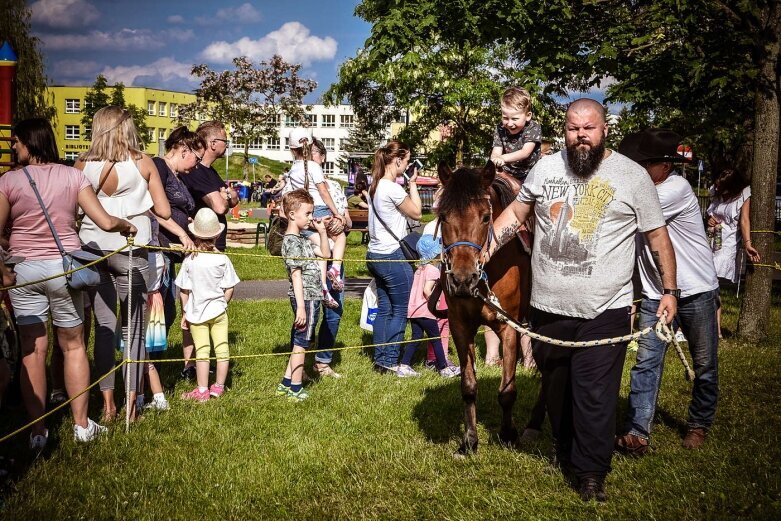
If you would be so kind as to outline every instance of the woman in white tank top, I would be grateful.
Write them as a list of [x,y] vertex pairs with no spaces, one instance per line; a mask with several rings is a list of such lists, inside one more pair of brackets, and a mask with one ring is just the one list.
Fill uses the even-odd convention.
[[[95,344],[95,360],[97,373],[104,374],[114,367],[115,359],[114,349],[120,343],[115,336],[117,299],[121,303],[122,339],[127,339],[127,328],[130,327],[130,358],[136,360],[147,359],[144,343],[146,295],[146,278],[148,269],[147,252],[144,247],[151,240],[151,224],[147,211],[151,211],[162,219],[170,219],[171,209],[153,160],[141,152],[141,145],[130,113],[121,107],[109,106],[98,110],[93,119],[91,148],[74,166],[83,171],[95,190],[99,201],[109,214],[128,220],[138,229],[132,252],[132,288],[128,283],[128,249],[100,263],[101,281],[99,286],[88,291],[96,319]],[[119,234],[102,231],[89,218],[84,217],[79,235],[85,249],[104,255],[125,245],[128,241]],[[142,364],[127,364],[124,376],[129,382],[130,417],[135,418],[136,393],[140,391],[143,375]],[[99,383],[104,399],[104,417],[109,420],[116,416],[117,411],[113,396],[114,376],[113,372]],[[131,324],[127,322],[127,298],[130,291],[132,299]]]

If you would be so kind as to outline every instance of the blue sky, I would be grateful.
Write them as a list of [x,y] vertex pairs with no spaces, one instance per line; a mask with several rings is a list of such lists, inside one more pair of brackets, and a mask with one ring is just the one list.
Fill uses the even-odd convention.
[[198,82],[189,76],[191,64],[206,63],[215,69],[229,68],[231,57],[246,54],[255,61],[267,59],[276,53],[288,61],[303,64],[302,76],[318,81],[318,88],[306,101],[312,103],[336,78],[339,64],[356,53],[369,35],[370,25],[352,15],[357,2],[348,0],[325,1],[321,0],[261,1],[225,0],[221,2],[192,0],[37,0],[31,2],[33,31],[42,41],[42,48],[51,82],[57,85],[90,85],[99,72],[105,74],[111,83],[121,81],[127,86],[144,86],[189,92]]

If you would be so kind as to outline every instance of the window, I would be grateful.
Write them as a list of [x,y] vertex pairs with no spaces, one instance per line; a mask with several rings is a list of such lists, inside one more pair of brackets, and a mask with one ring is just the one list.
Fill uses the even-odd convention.
[[280,126],[281,124],[281,114],[275,114],[271,116],[269,116],[270,123],[276,126]]
[[166,129],[162,128],[160,128],[158,132],[158,138],[161,142],[165,141],[166,137]]
[[339,141],[339,148],[340,150],[344,150],[349,140],[349,139],[344,138],[340,138]]
[[249,148],[252,149],[262,149],[262,139],[259,138],[259,139],[252,141],[249,142]]
[[317,121],[318,119],[317,114],[307,114],[305,115],[305,119],[309,124],[310,126],[315,127],[317,126]]
[[268,143],[268,149],[271,150],[280,150],[280,139],[278,138],[268,138],[267,145]]
[[159,116],[166,116],[167,112],[167,103],[163,102],[159,102],[158,104],[159,112]]
[[340,127],[345,128],[352,128],[354,125],[354,116],[352,115],[341,115],[340,118]]
[[156,133],[154,128],[150,128],[148,131],[148,138],[150,143],[155,142]]
[[284,149],[287,150],[289,150],[290,149],[289,144],[289,139],[287,136],[284,140],[285,146],[284,144]]
[[174,118],[178,117],[178,105],[173,103],[171,103],[170,108],[170,118]]
[[92,101],[85,99],[84,104],[84,105],[86,109],[90,109],[93,108],[94,104]]
[[333,173],[334,171],[334,163],[330,161],[326,161],[324,164],[323,171],[325,173]]
[[81,103],[80,99],[65,99],[65,113],[70,114],[75,114],[80,113],[80,103]]
[[84,127],[83,135],[85,140],[91,140],[91,125],[89,125]]
[[295,127],[300,126],[300,120],[294,116],[286,115],[285,120],[285,126],[288,127]]
[[69,161],[73,161],[77,160],[79,156],[79,152],[70,151],[69,152],[65,152],[65,159]]
[[155,107],[155,102],[153,101],[148,101],[148,115],[154,116],[156,114]]
[[65,140],[80,140],[80,125],[65,125]]
[[335,138],[324,138],[322,139],[324,146],[325,146],[327,151],[334,151],[335,143]]
[[336,127],[336,122],[335,124],[336,119],[335,115],[331,114],[324,114],[322,118],[322,126],[325,127]]

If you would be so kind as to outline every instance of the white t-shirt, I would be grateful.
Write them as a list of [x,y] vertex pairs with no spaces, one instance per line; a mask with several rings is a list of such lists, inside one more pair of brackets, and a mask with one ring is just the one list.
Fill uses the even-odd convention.
[[217,317],[226,311],[227,305],[223,290],[236,286],[240,281],[229,258],[224,254],[199,253],[196,257],[188,256],[183,261],[175,283],[181,290],[190,290],[190,295],[184,310],[186,320],[191,323],[200,324]]
[[531,305],[540,310],[565,316],[592,319],[607,310],[631,305],[633,291],[631,279],[635,262],[635,234],[661,227],[665,224],[654,185],[644,168],[621,154],[613,152],[601,162],[596,172],[587,178],[579,178],[570,169],[566,161],[566,150],[540,159],[530,172],[517,196],[519,201],[534,204],[536,223],[532,256],[532,280]]
[[[697,199],[688,182],[675,173],[656,186],[658,196],[676,258],[677,272],[677,284],[683,298],[719,288],[712,253],[706,237],[704,226]],[[639,232],[636,237],[639,274],[642,282],[642,293],[646,298],[657,300],[661,298],[663,285],[644,235]]]
[[[315,162],[310,160],[307,165],[309,176],[309,194],[313,197],[315,206],[324,206],[325,204],[317,188],[317,184],[325,182],[321,167]],[[296,160],[291,167],[287,175],[287,182],[283,190],[283,195],[293,190],[305,188],[305,179],[304,164],[303,160]]]
[[[388,254],[400,248],[398,241],[407,235],[407,219],[398,207],[408,195],[400,185],[386,179],[381,179],[378,183],[373,199],[374,204],[369,206],[368,226],[370,238],[368,249],[371,253]],[[379,216],[396,236],[395,239],[377,218],[374,212],[375,207]]]

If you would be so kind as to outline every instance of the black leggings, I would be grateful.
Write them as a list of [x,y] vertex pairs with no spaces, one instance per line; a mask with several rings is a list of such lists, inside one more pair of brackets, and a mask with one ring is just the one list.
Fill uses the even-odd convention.
[[[440,336],[440,332],[438,324],[435,319],[427,318],[411,318],[410,321],[412,329],[412,340],[422,339],[424,331],[431,341],[436,359],[436,367],[441,370],[447,367],[447,361],[441,341],[438,337]],[[418,344],[410,343],[406,345],[402,359],[402,364],[410,365]]]

